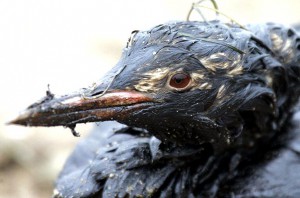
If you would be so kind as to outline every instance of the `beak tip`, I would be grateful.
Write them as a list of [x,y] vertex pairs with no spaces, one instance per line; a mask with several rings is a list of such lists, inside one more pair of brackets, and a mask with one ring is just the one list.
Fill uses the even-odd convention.
[[20,123],[18,119],[14,119],[14,120],[9,121],[4,124],[6,125],[22,125],[24,124]]
[[29,126],[29,123],[28,122],[31,116],[30,112],[26,111],[22,113],[15,118],[5,123],[7,125],[18,125]]
[[25,127],[26,124],[23,119],[20,119],[20,117],[18,117],[5,123],[7,125],[24,125]]

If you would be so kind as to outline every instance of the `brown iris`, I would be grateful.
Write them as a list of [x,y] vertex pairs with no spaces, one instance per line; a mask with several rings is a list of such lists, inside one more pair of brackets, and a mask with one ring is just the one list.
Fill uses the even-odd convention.
[[169,86],[178,90],[182,90],[188,87],[190,83],[191,79],[190,75],[189,75],[185,73],[177,73],[172,76],[171,77],[169,81]]

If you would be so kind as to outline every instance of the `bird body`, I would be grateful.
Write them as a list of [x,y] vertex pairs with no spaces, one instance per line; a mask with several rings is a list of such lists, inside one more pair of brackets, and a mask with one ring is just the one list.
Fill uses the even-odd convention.
[[[196,197],[207,196],[214,197],[231,191],[227,191],[228,185],[248,167],[261,161],[270,148],[282,142],[282,134],[289,134],[286,127],[290,120],[300,96],[300,37],[294,29],[273,23],[247,26],[243,28],[233,24],[228,24],[217,21],[202,22],[184,21],[159,25],[147,31],[134,31],[126,47],[118,64],[94,87],[61,97],[47,96],[46,100],[30,106],[27,111],[11,123],[35,126],[54,126],[63,125],[73,129],[79,123],[114,120],[124,124],[117,129],[99,129],[79,144],[69,159],[56,184],[56,197]],[[105,138],[97,138],[98,134],[106,134]],[[244,189],[240,185],[238,190]]]
[[55,184],[54,197],[162,197],[279,197],[296,197],[300,196],[299,184],[299,173],[300,168],[299,159],[300,116],[299,111],[293,122],[294,127],[281,132],[292,135],[291,137],[278,140],[263,146],[251,154],[240,150],[225,152],[218,156],[213,154],[207,149],[203,148],[182,146],[183,147],[167,146],[157,148],[157,140],[137,130],[115,122],[104,122],[95,127],[89,136],[80,141],[66,163]]

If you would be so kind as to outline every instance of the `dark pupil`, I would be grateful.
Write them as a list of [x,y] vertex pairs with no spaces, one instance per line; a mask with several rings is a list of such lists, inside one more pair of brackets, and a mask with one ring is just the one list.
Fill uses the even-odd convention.
[[177,84],[179,84],[184,80],[184,76],[183,75],[179,75],[174,77],[176,79],[174,79]]

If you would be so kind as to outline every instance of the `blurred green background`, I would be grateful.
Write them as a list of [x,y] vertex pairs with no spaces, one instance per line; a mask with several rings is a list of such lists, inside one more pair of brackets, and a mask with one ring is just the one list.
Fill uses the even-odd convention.
[[[2,0],[0,4],[0,84],[1,88],[0,107],[0,197],[51,197],[53,183],[66,158],[78,140],[85,136],[93,124],[80,125],[77,129],[83,137],[79,138],[73,137],[69,130],[61,127],[49,128],[30,128],[14,126],[8,126],[4,124],[16,116],[23,109],[45,95],[48,83],[52,92],[59,95],[70,92],[92,84],[117,62],[122,50],[126,43],[131,31],[138,29],[144,30],[161,23],[176,20],[185,20],[193,0],[146,0],[108,1],[90,0],[86,1],[64,0],[25,0],[14,0],[6,1]],[[221,11],[229,15],[241,24],[273,21],[289,25],[300,22],[300,0],[253,0],[249,1],[235,0],[217,0]],[[200,20],[199,15],[193,15],[192,19]]]

